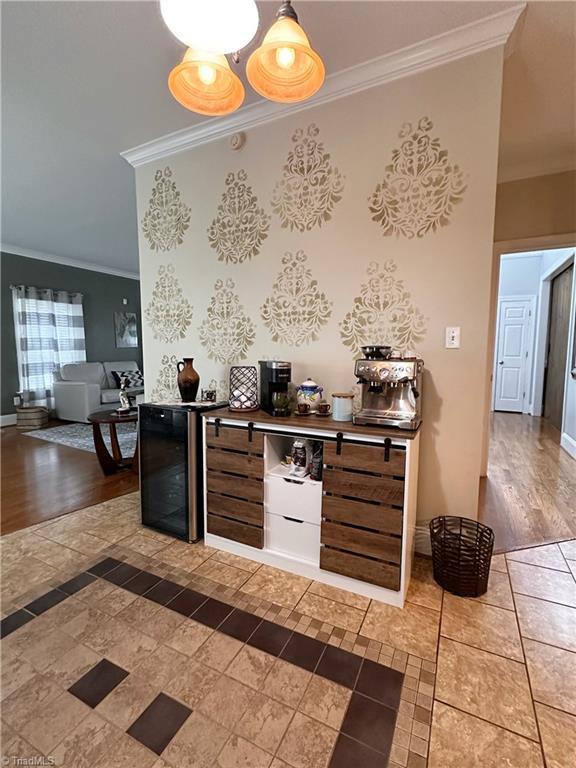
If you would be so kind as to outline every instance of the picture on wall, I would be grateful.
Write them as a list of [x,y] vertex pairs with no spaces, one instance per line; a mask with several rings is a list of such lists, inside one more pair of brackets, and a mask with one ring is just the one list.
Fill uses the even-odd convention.
[[138,338],[137,317],[135,313],[129,312],[115,312],[114,316],[115,336],[116,348],[134,348],[138,347]]

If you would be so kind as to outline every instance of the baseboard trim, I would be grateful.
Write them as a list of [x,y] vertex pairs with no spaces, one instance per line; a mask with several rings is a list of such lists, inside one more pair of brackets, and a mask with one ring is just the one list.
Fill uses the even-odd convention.
[[561,438],[561,446],[572,458],[576,459],[576,440],[574,439],[566,433],[562,433]]
[[14,412],[14,414],[0,415],[0,427],[16,425],[17,421],[17,416]]

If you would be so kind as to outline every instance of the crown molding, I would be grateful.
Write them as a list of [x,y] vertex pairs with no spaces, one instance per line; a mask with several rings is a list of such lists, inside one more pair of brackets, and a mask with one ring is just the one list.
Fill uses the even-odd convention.
[[505,46],[527,4],[521,3],[492,15],[402,49],[331,74],[327,77],[323,86],[315,96],[299,104],[280,104],[261,99],[225,118],[211,118],[197,125],[171,133],[120,153],[131,166],[137,167],[263,124],[405,77],[499,46]]
[[11,245],[3,242],[0,246],[2,253],[10,254],[43,261],[55,263],[60,265],[83,269],[135,280],[140,280],[139,274],[132,272],[82,261],[81,260],[68,258]]

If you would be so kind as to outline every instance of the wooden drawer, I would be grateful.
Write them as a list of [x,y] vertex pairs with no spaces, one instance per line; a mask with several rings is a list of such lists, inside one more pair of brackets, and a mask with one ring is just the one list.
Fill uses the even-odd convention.
[[376,501],[390,505],[403,506],[404,494],[404,481],[391,478],[359,473],[337,469],[324,469],[323,486],[325,492],[341,496],[363,499],[370,501]]
[[240,499],[223,496],[213,493],[208,493],[207,500],[208,513],[230,518],[254,525],[263,526],[264,522],[263,505]]
[[261,549],[263,549],[264,529],[214,515],[208,513],[207,520],[207,528],[209,533],[233,540],[246,545]]
[[334,496],[324,496],[322,503],[322,514],[324,518],[337,522],[350,524],[386,533],[400,535],[402,534],[402,525],[403,511],[378,504],[371,504],[360,501],[345,499]]
[[261,480],[243,477],[236,477],[209,471],[207,474],[207,488],[209,492],[230,496],[247,500],[259,504],[263,504],[264,490],[264,484]]
[[341,454],[337,453],[336,443],[324,442],[324,463],[330,466],[354,469],[370,472],[404,477],[405,473],[405,451],[397,448],[390,448],[389,462],[385,461],[384,446],[373,446],[342,443],[341,448]]
[[399,567],[382,562],[361,557],[324,546],[320,553],[320,565],[322,569],[338,573],[356,579],[394,590],[400,590],[400,571]]
[[214,470],[233,473],[259,479],[263,479],[264,466],[264,462],[262,457],[211,448],[207,448],[206,453],[207,466],[208,470]]
[[401,560],[401,539],[378,533],[326,521],[321,523],[321,543],[366,556],[400,564]]
[[264,441],[263,434],[259,432],[252,432],[252,441],[249,440],[249,429],[241,428],[220,427],[218,436],[216,436],[216,431],[215,426],[211,424],[207,424],[206,431],[206,442],[207,446],[263,454],[264,446]]

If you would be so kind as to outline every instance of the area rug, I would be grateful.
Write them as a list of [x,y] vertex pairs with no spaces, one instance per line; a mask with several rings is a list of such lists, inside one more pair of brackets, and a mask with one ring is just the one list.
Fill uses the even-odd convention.
[[[95,453],[92,428],[90,424],[73,423],[68,425],[30,431],[23,433],[27,436]],[[123,456],[128,457],[134,454],[136,442],[136,423],[116,424],[119,445]],[[101,428],[102,434],[107,447],[111,452],[111,447],[108,426],[103,424]]]

